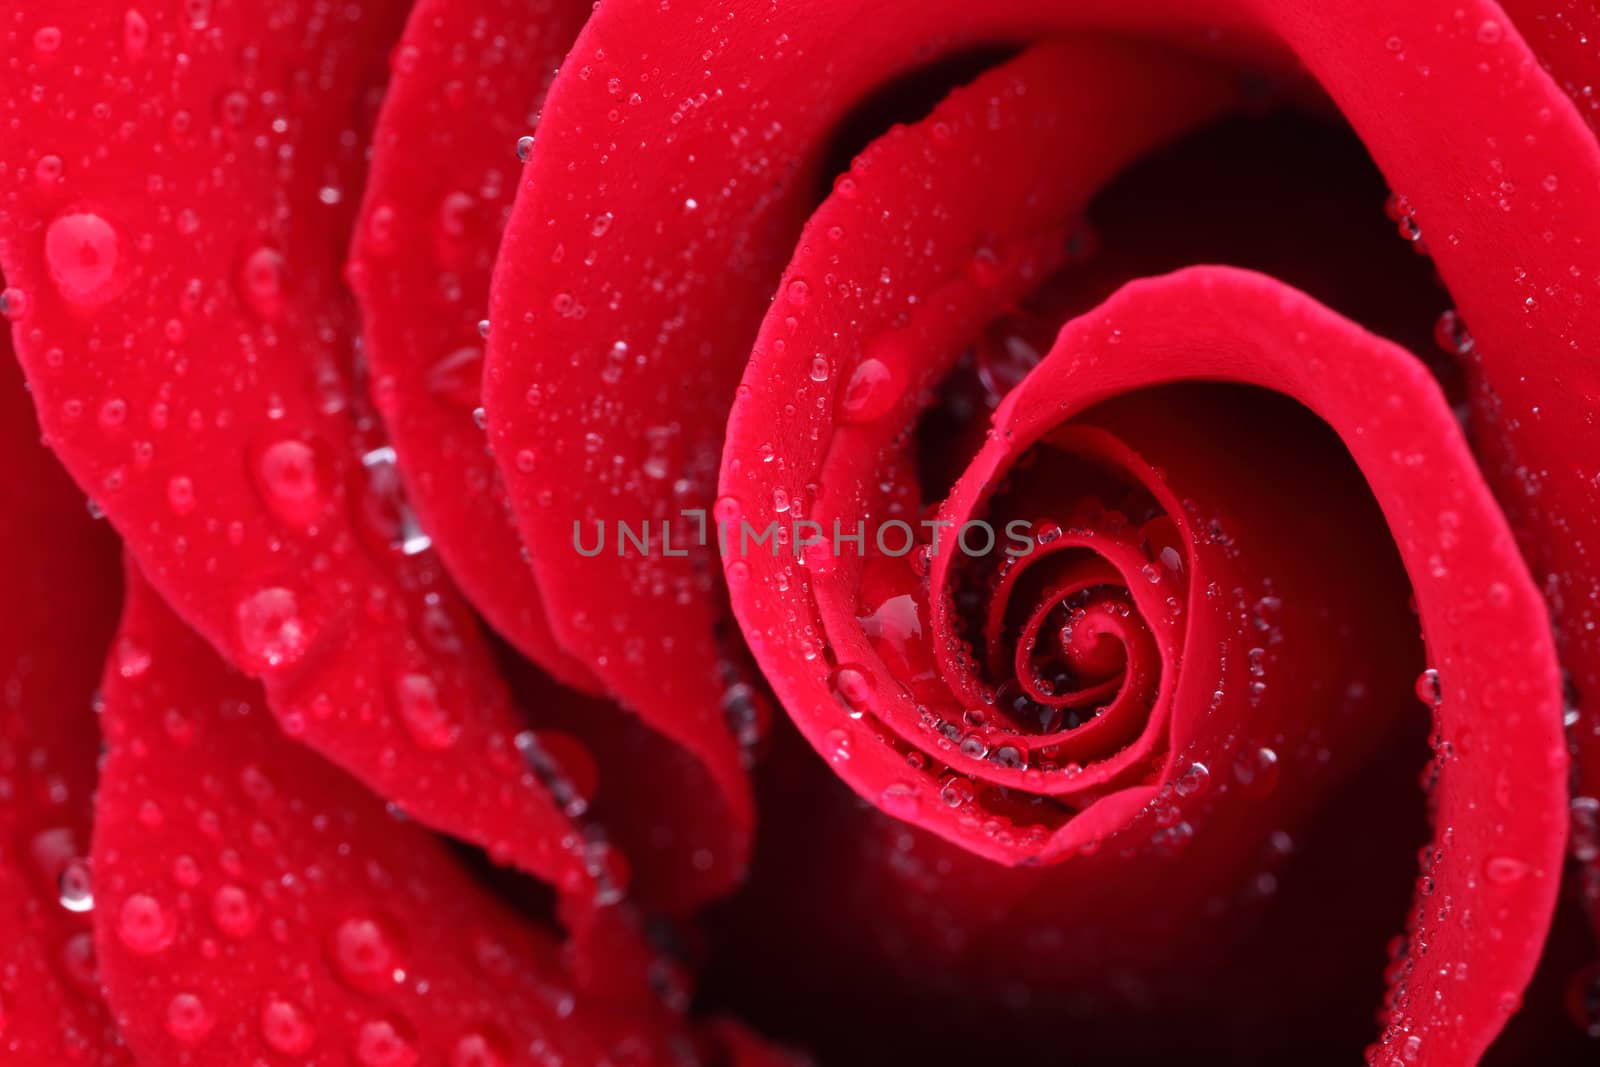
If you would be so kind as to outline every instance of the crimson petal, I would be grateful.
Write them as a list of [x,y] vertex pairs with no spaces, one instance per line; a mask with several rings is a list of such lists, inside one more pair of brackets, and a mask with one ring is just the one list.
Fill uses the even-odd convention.
[[508,517],[503,488],[472,413],[481,403],[483,344],[479,323],[486,320],[489,278],[520,164],[512,153],[520,137],[528,135],[544,90],[591,7],[575,2],[533,6],[502,0],[467,5],[427,0],[414,8],[396,51],[395,70],[373,135],[374,155],[348,271],[362,309],[365,349],[377,399],[411,502],[448,568],[487,619],[520,649],[566,683],[593,690],[593,676],[554,642],[531,573],[519,563],[520,544]]
[[116,546],[106,527],[89,519],[82,496],[37,439],[37,427],[6,337],[0,335],[0,454],[6,458],[0,481],[0,583],[8,606],[0,620],[0,800],[0,994],[0,1048],[20,1062],[107,1065],[131,1062],[101,998],[87,912],[93,903],[87,856],[100,733],[91,709],[93,686],[114,628],[119,597]]
[[[527,132],[550,77],[590,8],[573,2],[551,8],[504,2],[478,7],[431,0],[415,8],[396,54],[395,71],[374,136],[374,159],[348,272],[362,304],[365,349],[379,406],[411,501],[446,565],[488,620],[526,655],[568,685],[593,693],[599,686],[589,670],[557,645],[542,612],[539,591],[524,561],[497,470],[472,411],[480,403],[483,337],[489,278],[519,164],[512,149]],[[699,766],[644,743],[618,744],[624,733],[609,710],[544,684],[516,693],[543,726],[555,718],[602,758],[607,795],[601,801],[608,828],[619,833],[641,899],[676,912],[727,888],[740,869],[742,845],[715,805],[705,804],[706,778]],[[626,779],[631,803],[621,812],[613,798]],[[480,40],[485,26],[497,27],[492,40]]]
[[119,640],[141,654],[106,675],[104,721],[110,747],[97,804],[94,840],[95,932],[105,983],[124,1035],[142,1061],[218,1064],[287,1057],[297,1062],[378,1067],[429,1062],[497,1064],[534,1054],[576,1062],[664,1062],[678,1023],[663,1011],[617,1014],[577,993],[557,939],[484,893],[436,838],[394,814],[357,782],[282,735],[268,715],[261,688],[227,666],[130,570],[130,594]]
[[402,3],[329,6],[308,21],[297,4],[193,4],[166,11],[95,3],[25,17],[9,26],[3,258],[19,349],[48,441],[108,516],[163,596],[238,667],[264,680],[281,725],[416,817],[570,889],[593,882],[569,824],[511,744],[521,725],[471,619],[428,552],[397,488],[393,450],[383,444],[360,390],[353,310],[337,277],[363,172],[364,135],[383,84],[385,52],[404,12]]

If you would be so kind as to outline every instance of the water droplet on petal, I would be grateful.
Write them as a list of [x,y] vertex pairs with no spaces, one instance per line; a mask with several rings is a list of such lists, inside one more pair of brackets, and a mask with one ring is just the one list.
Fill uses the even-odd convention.
[[90,869],[88,863],[81,858],[73,858],[67,862],[58,876],[59,902],[64,909],[76,913],[86,913],[94,908],[94,897]]
[[442,704],[434,681],[426,675],[413,673],[404,675],[397,681],[395,691],[402,722],[418,746],[430,750],[442,750],[454,744],[460,733],[460,727]]
[[197,995],[187,992],[180,992],[172,997],[168,1004],[165,1019],[165,1028],[174,1039],[185,1044],[194,1044],[204,1039],[213,1027],[215,1020],[204,1003]]
[[852,718],[858,718],[871,708],[873,701],[873,685],[871,679],[863,669],[852,665],[842,665],[831,675],[830,684],[834,693]]
[[353,1051],[354,1058],[360,1067],[414,1067],[421,1059],[411,1027],[400,1019],[391,1017],[370,1020],[362,1024],[357,1033]]
[[262,1003],[259,1022],[262,1038],[271,1049],[286,1055],[302,1055],[311,1048],[316,1038],[315,1028],[302,1009],[293,1002],[276,995],[269,995]]
[[837,729],[826,732],[823,739],[823,752],[829,762],[837,764],[847,762],[851,755],[851,741],[849,736],[844,730]]
[[310,647],[314,629],[301,617],[298,599],[295,593],[287,588],[275,586],[262,589],[241,600],[235,609],[236,631],[241,649],[250,665],[259,670],[286,668],[299,661]]
[[119,257],[119,242],[117,233],[106,220],[92,213],[69,213],[58,217],[49,225],[45,237],[45,255],[52,279],[62,296],[70,302],[81,305],[98,304],[109,296]]
[[858,364],[845,388],[841,401],[841,414],[844,422],[870,422],[887,413],[899,398],[903,383],[882,360],[867,357]]
[[271,247],[262,247],[248,255],[241,266],[240,289],[246,303],[254,313],[263,318],[274,318],[282,313],[285,303],[284,287],[285,261],[281,253]]
[[28,306],[27,294],[22,290],[14,287],[7,287],[0,291],[0,317],[13,322],[20,320],[26,313]]
[[138,893],[130,896],[124,901],[118,916],[117,931],[120,940],[129,950],[142,955],[151,955],[161,952],[171,944],[176,934],[176,922],[159,901],[148,894]]
[[912,818],[919,814],[921,806],[921,799],[918,787],[910,783],[894,783],[884,789],[880,795],[880,799],[883,809],[890,814],[903,818]]
[[1496,885],[1507,886],[1520,882],[1529,872],[1529,866],[1524,862],[1512,856],[1491,856],[1484,863],[1484,874],[1487,880]]
[[326,502],[319,473],[315,448],[306,442],[290,439],[272,443],[262,450],[256,465],[257,483],[264,501],[275,516],[284,522],[299,526],[310,525],[322,512]]
[[327,953],[330,964],[342,981],[358,991],[376,992],[393,985],[398,971],[403,976],[404,955],[399,931],[393,923],[385,919],[369,915],[347,917],[334,927],[328,939]]
[[1426,706],[1437,708],[1442,702],[1442,689],[1438,669],[1428,668],[1420,673],[1415,683],[1415,694]]
[[449,1067],[508,1067],[511,1055],[509,1043],[499,1033],[486,1029],[480,1029],[462,1035],[450,1050]]
[[218,929],[228,937],[239,939],[249,936],[256,927],[258,919],[256,908],[248,893],[237,885],[227,885],[218,889],[212,899],[211,916]]

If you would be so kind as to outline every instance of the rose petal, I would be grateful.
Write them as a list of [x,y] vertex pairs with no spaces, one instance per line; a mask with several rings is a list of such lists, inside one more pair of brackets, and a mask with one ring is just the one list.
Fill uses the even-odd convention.
[[[375,393],[411,503],[449,570],[478,609],[524,653],[569,684],[594,690],[593,675],[555,644],[530,572],[519,563],[521,547],[507,513],[503,489],[472,413],[479,406],[489,277],[520,166],[513,148],[528,133],[548,82],[591,8],[576,2],[534,7],[500,0],[468,5],[429,0],[414,7],[395,53],[394,71],[372,139],[375,151],[347,271],[361,305],[364,345]],[[483,39],[484,24],[497,27],[493,38]]]
[[[396,54],[395,71],[374,136],[376,148],[349,272],[362,304],[365,347],[378,405],[398,456],[408,496],[446,565],[489,620],[523,652],[564,682],[594,693],[599,685],[585,666],[558,648],[508,512],[498,473],[471,412],[480,402],[484,318],[490,274],[519,164],[513,152],[520,136],[527,135],[548,79],[591,7],[574,3],[552,10],[499,2],[482,9],[441,0],[417,6]],[[559,721],[601,756],[607,787],[599,813],[630,860],[633,884],[649,904],[676,912],[727,888],[740,869],[743,844],[716,804],[707,803],[708,782],[700,767],[625,729],[607,708],[532,680],[516,694],[543,727]],[[493,41],[479,41],[485,22],[498,28]],[[632,804],[617,803],[622,781],[627,780]],[[415,166],[418,157],[437,161],[427,169]]]
[[[4,692],[0,726],[0,959],[0,1048],[20,1062],[108,1065],[130,1063],[98,990],[88,914],[94,903],[88,863],[90,820],[100,734],[91,708],[93,683],[114,629],[119,597],[115,542],[104,525],[90,520],[81,495],[38,441],[37,426],[11,353],[8,331],[0,336],[0,456],[0,561],[8,607],[0,619],[0,674]],[[113,659],[135,667],[138,658],[114,649]]]
[[[1392,983],[1383,1050],[1440,1063],[1476,1060],[1499,1030],[1535,966],[1553,910],[1566,831],[1560,680],[1543,604],[1431,378],[1411,357],[1267,278],[1224,268],[1197,268],[1127,287],[1099,310],[1069,323],[1046,361],[1005,401],[996,419],[1004,435],[987,444],[950,498],[949,510],[959,513],[1015,451],[1098,400],[1155,383],[1202,378],[1256,384],[1297,398],[1339,433],[1382,508],[1412,581],[1430,657],[1439,677],[1437,780],[1430,796],[1437,835],[1422,881],[1410,936],[1413,947],[1426,944],[1426,965],[1406,966]],[[1431,904],[1435,891],[1490,925],[1487,937]],[[1480,980],[1461,982],[1453,977],[1454,962],[1467,962]],[[1123,343],[1141,354],[1137,362],[1116,358]]]
[[[376,433],[353,358],[356,321],[337,277],[362,176],[365,136],[403,4],[348,5],[306,24],[293,5],[194,4],[168,12],[97,3],[26,18],[7,29],[17,63],[9,67],[3,262],[16,293],[18,347],[49,443],[101,506],[165,598],[237,666],[263,679],[283,727],[427,824],[455,834],[542,877],[576,888],[593,880],[572,848],[573,829],[512,747],[521,725],[468,614],[418,535],[396,480],[393,452]],[[41,49],[38,29],[49,25],[55,46]]]
[[[322,1064],[509,1063],[524,1049],[591,1064],[626,1051],[645,1063],[664,1063],[676,1023],[663,1011],[614,1014],[577,993],[555,937],[483,892],[433,836],[391,813],[358,782],[282,736],[267,712],[261,688],[229,668],[130,571],[130,597],[119,640],[144,650],[138,671],[107,671],[104,719],[110,750],[101,781],[94,840],[95,932],[106,986],[128,1043],[143,1062],[231,1063],[257,1058]],[[636,961],[616,956],[609,965],[624,969]]]
[[[736,611],[776,691],[817,750],[873,804],[1000,861],[1063,857],[1090,846],[1102,863],[1112,834],[1162,847],[1116,851],[1121,870],[1075,873],[1071,884],[1119,886],[1120,906],[1091,908],[1058,894],[1052,900],[1115,929],[1124,906],[1143,917],[1158,907],[1135,896],[1137,859],[1154,858],[1187,896],[1240,863],[1240,848],[1305,815],[1308,799],[1332,783],[1303,774],[1266,808],[1242,795],[1198,802],[1212,775],[1276,730],[1281,744],[1322,743],[1348,768],[1380,738],[1388,708],[1340,691],[1360,663],[1363,694],[1393,693],[1407,661],[1405,638],[1355,621],[1401,617],[1379,576],[1384,551],[1364,542],[1359,503],[1309,458],[1256,438],[1258,416],[1221,418],[1202,403],[1190,417],[1151,404],[1108,414],[1112,437],[1051,441],[1119,467],[1150,492],[1190,546],[1188,603],[1168,597],[1187,621],[1187,640],[1159,628],[1166,620],[1138,596],[1146,583],[1121,575],[1164,650],[1161,689],[1144,734],[1164,763],[1157,793],[1137,747],[1071,775],[984,765],[995,741],[953,751],[938,726],[962,716],[897,676],[871,631],[879,600],[856,601],[873,561],[808,554],[805,568],[761,553],[728,550]],[[1529,894],[1509,966],[1488,973],[1525,981],[1546,928],[1560,843],[1560,747],[1548,626],[1515,550],[1436,389],[1418,362],[1258,276],[1214,269],[1123,291],[1164,293],[1033,372],[996,415],[996,428],[939,516],[959,528],[1002,483],[1003,469],[1055,424],[1122,389],[1082,396],[1051,381],[1099,363],[1136,383],[1222,376],[1291,391],[1346,432],[1358,416],[1368,451],[1355,452],[1396,526],[1395,509],[1415,506],[1438,530],[1439,551],[1424,561],[1414,528],[1398,531],[1414,575],[1427,570],[1436,597],[1446,568],[1486,576],[1476,609],[1495,618],[1440,620],[1440,605],[1422,596],[1431,649],[1460,676],[1468,707],[1447,709],[1446,741],[1464,720],[1483,743],[1483,699],[1531,701],[1539,716],[1514,727],[1528,751],[1503,751],[1468,784],[1491,792],[1511,774],[1539,797],[1539,810],[1494,842],[1474,840],[1425,872],[1453,894],[1481,888]],[[996,196],[992,184],[963,183],[962,164],[917,157],[959,124],[959,93],[924,125],[885,139],[810,223],[784,282],[826,276],[838,295],[770,312],[730,424],[723,488],[739,505],[725,509],[759,530],[805,485],[822,529],[895,515],[896,492],[882,474],[899,468],[900,430],[924,389],[1028,271],[995,268],[996,295],[963,275],[965,248],[997,214],[990,204],[1029,204],[1023,189]],[[1487,1042],[1510,1007],[1498,999],[1521,986],[1483,983],[1478,1031],[1453,1029],[1451,1012],[1411,1015],[1417,993],[1397,984],[1387,1040],[1398,1051]],[[1053,138],[1006,144],[1004,69],[972,87],[991,140],[970,159],[1006,158],[1027,174]],[[864,419],[850,394],[861,365],[899,365],[905,378],[897,402]],[[1321,363],[1300,359],[1302,380],[1272,377],[1288,357],[1271,349],[1275,332],[1291,350],[1339,352],[1345,377],[1323,381]],[[953,687],[965,669],[947,654],[958,633],[938,598],[927,637]],[[1405,470],[1454,471],[1453,497],[1437,502]],[[1074,96],[1028,88],[1010,106],[1028,118]],[[1011,807],[1020,791],[1058,795],[1075,801],[1065,814],[1038,805]],[[933,589],[948,589],[956,552],[932,557]],[[1076,526],[1115,543],[1115,526],[1061,516],[1060,527]],[[1161,854],[1179,845],[1174,826],[1199,836],[1177,865]],[[1478,804],[1447,780],[1441,810]],[[1247,648],[1258,640],[1252,615],[1285,647]],[[1020,232],[1038,232],[1037,210],[1016,209]],[[1305,521],[1324,508],[1346,520],[1335,528]],[[1413,936],[1438,948],[1436,924],[1424,920]],[[1032,53],[1011,66],[1064,70]],[[1471,643],[1477,659],[1464,668],[1452,641]],[[1177,585],[1153,558],[1151,585]],[[1037,397],[1031,422],[1016,417],[1017,405]],[[898,160],[905,172],[928,175],[912,196]],[[1156,352],[1183,369],[1152,372]],[[1235,590],[1219,604],[1195,590]],[[975,799],[986,782],[1011,792]],[[831,245],[823,235],[840,231],[855,240]],[[1247,479],[1232,457],[1254,457]],[[1445,557],[1457,551],[1480,554],[1466,564]],[[1529,680],[1503,668],[1532,663]],[[1419,431],[1431,435],[1425,453],[1412,443]],[[1521,906],[1495,904],[1497,922]]]

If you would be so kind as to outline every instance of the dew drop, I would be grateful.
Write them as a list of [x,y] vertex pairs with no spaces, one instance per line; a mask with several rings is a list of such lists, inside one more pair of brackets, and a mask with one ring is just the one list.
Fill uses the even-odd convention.
[[1194,762],[1189,767],[1174,783],[1174,790],[1178,796],[1187,798],[1197,796],[1206,790],[1210,781],[1210,773],[1208,768],[1204,763]]
[[45,237],[45,255],[52,279],[61,295],[70,302],[82,305],[99,303],[108,297],[119,258],[118,234],[106,220],[93,213],[69,213],[57,217],[48,227]]
[[19,321],[26,314],[28,306],[27,296],[23,290],[13,287],[7,287],[0,291],[0,316],[11,322]]
[[1429,707],[1439,707],[1442,702],[1442,691],[1439,673],[1435,668],[1428,668],[1419,674],[1416,680],[1414,690],[1417,698]]
[[237,885],[227,885],[218,889],[212,898],[211,909],[212,920],[220,931],[230,938],[241,939],[250,935],[255,929],[258,921],[255,907],[248,893]]
[[391,921],[372,915],[359,915],[349,917],[338,923],[330,933],[327,946],[327,957],[333,969],[342,981],[357,991],[376,992],[395,984],[397,971],[403,975],[404,955],[399,930]]
[[1491,856],[1484,863],[1484,874],[1486,879],[1495,885],[1508,886],[1520,882],[1529,873],[1529,866],[1524,862],[1511,856]]
[[192,480],[186,476],[179,475],[169,479],[166,493],[168,505],[175,515],[182,516],[190,514],[196,505],[195,493]]
[[371,1019],[361,1025],[357,1033],[353,1050],[354,1058],[359,1067],[412,1067],[420,1061],[420,1054],[410,1028],[404,1021],[396,1018]]
[[207,1036],[213,1027],[215,1021],[208,1008],[198,996],[189,992],[179,992],[169,1001],[165,1017],[165,1029],[176,1040],[185,1044],[196,1044]]
[[284,306],[284,287],[285,261],[281,253],[271,247],[263,247],[255,250],[245,258],[240,270],[240,291],[246,303],[254,313],[263,318],[274,318],[282,313]]
[[241,649],[249,663],[257,669],[281,669],[291,666],[302,658],[311,645],[313,629],[302,616],[296,594],[287,588],[275,586],[259,590],[240,601],[235,610],[236,632]]
[[1451,308],[1441,313],[1435,324],[1434,331],[1435,342],[1443,352],[1456,356],[1465,356],[1474,349],[1474,341],[1459,313]]
[[176,934],[176,923],[159,901],[147,894],[140,893],[129,896],[123,903],[118,916],[117,931],[120,940],[129,950],[141,955],[151,955],[161,952],[171,944]]
[[851,754],[851,739],[845,731],[840,729],[827,731],[823,738],[823,753],[830,763],[841,764],[849,761]]
[[421,748],[434,751],[446,749],[453,745],[459,737],[460,727],[442,704],[434,681],[426,675],[413,673],[400,676],[395,687],[396,699],[402,721],[415,743]]
[[833,672],[830,682],[834,694],[852,718],[859,718],[872,707],[873,696],[873,687],[871,679],[862,668],[851,665],[842,665]]
[[519,137],[516,143],[516,156],[520,162],[525,163],[530,159],[534,144],[534,137],[530,135],[524,135]]
[[486,1029],[470,1031],[460,1037],[451,1048],[448,1067],[507,1067],[511,1056],[509,1044],[500,1034]]
[[259,1022],[262,1038],[273,1050],[286,1055],[301,1055],[308,1051],[316,1040],[315,1028],[298,1005],[277,995],[269,995],[262,1003]]
[[58,900],[61,906],[68,911],[81,914],[91,911],[94,906],[94,898],[90,868],[82,858],[73,858],[66,863],[58,877]]
[[302,441],[289,439],[276,442],[263,449],[256,464],[257,483],[264,501],[275,516],[284,522],[299,526],[309,525],[323,512],[326,501],[318,470],[316,453],[312,446]]
[[795,307],[804,307],[810,300],[810,286],[804,279],[794,278],[789,281],[785,288],[785,295],[789,303]]
[[1279,775],[1279,759],[1274,749],[1264,747],[1247,749],[1238,753],[1233,764],[1233,773],[1236,781],[1243,787],[1263,793],[1271,793],[1276,786]]
[[901,818],[911,818],[919,814],[921,806],[920,790],[914,784],[901,782],[892,784],[883,790],[880,796],[881,805],[886,812]]
[[871,422],[891,410],[899,398],[903,383],[882,360],[867,357],[858,364],[847,384],[841,400],[841,413],[845,422]]

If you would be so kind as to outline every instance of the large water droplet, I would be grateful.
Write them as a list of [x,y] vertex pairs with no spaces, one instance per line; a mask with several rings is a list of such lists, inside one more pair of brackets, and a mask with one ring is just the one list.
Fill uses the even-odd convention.
[[852,718],[858,718],[871,709],[873,698],[873,686],[870,678],[863,668],[846,664],[836,669],[831,678],[830,683],[834,693]]
[[456,1042],[450,1052],[449,1067],[508,1067],[511,1055],[509,1043],[498,1032],[485,1028],[462,1035]]
[[401,676],[396,683],[395,691],[397,703],[403,724],[418,746],[430,750],[442,750],[454,744],[459,735],[460,727],[443,705],[434,681],[426,675],[413,673]]
[[359,1067],[412,1067],[420,1061],[420,1055],[410,1026],[397,1016],[370,1020],[362,1024],[357,1033],[353,1049],[353,1056]]
[[165,1028],[172,1037],[181,1043],[194,1044],[204,1039],[214,1026],[214,1018],[202,1000],[195,993],[181,992],[172,997],[168,1004],[165,1017]]
[[1416,680],[1414,690],[1417,698],[1427,706],[1437,708],[1442,702],[1442,690],[1439,673],[1435,668],[1428,668],[1421,672]]
[[110,296],[119,256],[118,234],[105,219],[93,213],[69,213],[57,217],[48,227],[45,237],[45,255],[52,279],[61,295],[70,302],[81,305],[98,304]]
[[326,500],[318,467],[316,450],[307,442],[289,439],[272,443],[262,450],[256,464],[257,483],[264,501],[276,517],[287,523],[298,526],[309,525],[323,512]]
[[249,936],[254,930],[258,920],[257,911],[253,901],[245,890],[235,885],[227,885],[218,889],[213,896],[211,908],[212,919],[219,930],[228,937],[239,939]]
[[176,922],[160,902],[148,894],[138,893],[130,896],[124,901],[118,916],[117,931],[119,939],[129,950],[142,955],[151,955],[161,952],[171,944],[176,934]]
[[301,1055],[310,1049],[316,1040],[315,1028],[300,1006],[280,996],[270,995],[263,1001],[259,1020],[262,1038],[270,1048],[286,1055]]
[[330,933],[327,946],[327,956],[331,966],[342,981],[358,991],[371,992],[381,991],[404,978],[404,955],[401,935],[397,926],[387,919],[371,915],[350,916],[337,924]]
[[262,589],[242,599],[235,609],[236,631],[240,646],[250,666],[258,670],[286,668],[299,661],[310,647],[314,628],[301,616],[298,598],[294,592],[284,587],[274,586]]
[[73,858],[63,867],[58,878],[59,902],[64,909],[76,913],[86,913],[94,908],[94,897],[90,869],[88,863],[80,858]]
[[249,254],[242,264],[240,274],[240,289],[246,303],[252,311],[263,318],[274,318],[282,313],[285,303],[284,283],[285,263],[281,253],[271,247],[262,247]]
[[844,422],[870,422],[882,416],[892,409],[899,397],[904,383],[882,360],[867,357],[857,365],[846,386],[841,401],[841,417]]

